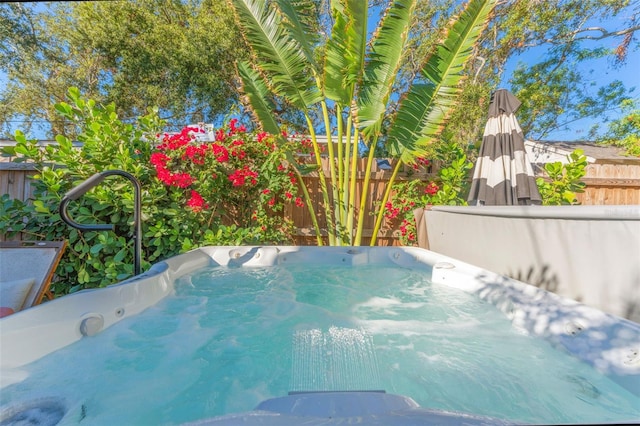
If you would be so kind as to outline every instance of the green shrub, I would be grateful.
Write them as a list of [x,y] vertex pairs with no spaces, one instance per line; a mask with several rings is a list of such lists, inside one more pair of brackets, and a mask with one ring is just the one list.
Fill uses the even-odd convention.
[[558,205],[577,204],[576,194],[584,191],[585,184],[581,180],[584,176],[586,172],[587,160],[583,150],[577,149],[567,156],[569,162],[565,164],[558,162],[549,163],[545,164],[544,169],[548,178],[539,177],[536,181],[544,205]]
[[[23,239],[44,240],[67,240],[68,248],[56,272],[57,279],[51,287],[55,294],[64,294],[87,288],[102,287],[132,276],[134,251],[133,228],[134,195],[131,183],[118,177],[111,177],[69,205],[68,211],[73,220],[82,224],[106,223],[115,225],[115,231],[98,231],[80,232],[62,222],[58,212],[60,201],[66,192],[95,173],[113,169],[125,170],[135,176],[142,184],[142,269],[146,269],[149,264],[202,245],[217,245],[291,242],[292,228],[277,211],[288,200],[283,192],[283,181],[293,183],[275,150],[257,150],[254,134],[242,135],[246,143],[246,157],[242,162],[249,167],[259,167],[255,188],[234,188],[230,178],[238,164],[230,164],[227,169],[217,169],[219,179],[206,179],[214,171],[203,168],[197,178],[198,190],[208,186],[209,208],[197,211],[189,207],[191,188],[179,188],[167,185],[157,177],[157,167],[149,162],[164,123],[154,109],[134,123],[125,123],[118,119],[114,105],[101,106],[90,100],[82,99],[78,90],[71,88],[69,92],[69,103],[63,102],[55,106],[58,113],[81,128],[78,139],[82,147],[74,147],[71,140],[63,136],[56,136],[57,145],[40,148],[35,140],[28,140],[22,132],[15,133],[16,145],[3,150],[4,155],[14,156],[16,162],[31,161],[38,171],[33,180],[34,199],[26,203],[3,196],[0,205],[0,231],[10,236],[22,233]],[[185,163],[178,166],[188,168],[194,165]],[[258,189],[270,189],[270,198],[265,192]]]

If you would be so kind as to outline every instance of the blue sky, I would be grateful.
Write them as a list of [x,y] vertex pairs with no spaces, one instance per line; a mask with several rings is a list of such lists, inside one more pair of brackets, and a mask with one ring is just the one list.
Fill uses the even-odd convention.
[[[640,105],[640,50],[630,48],[626,63],[621,66],[614,66],[610,57],[597,60],[591,60],[583,64],[581,68],[587,81],[587,86],[593,87],[593,95],[601,87],[615,80],[621,80],[627,89],[636,88],[630,95]],[[593,124],[600,123],[602,129],[606,129],[605,117],[595,117],[582,119],[569,124],[566,130],[562,129],[551,132],[545,139],[556,141],[564,141],[585,140]],[[501,88],[510,88],[509,80],[514,69],[520,64],[534,64],[542,61],[547,49],[543,47],[531,50],[520,56],[512,58],[509,62],[502,80]],[[600,46],[612,49],[616,47],[620,40],[618,37],[598,42]],[[620,109],[611,110],[608,119],[614,119],[622,115]]]

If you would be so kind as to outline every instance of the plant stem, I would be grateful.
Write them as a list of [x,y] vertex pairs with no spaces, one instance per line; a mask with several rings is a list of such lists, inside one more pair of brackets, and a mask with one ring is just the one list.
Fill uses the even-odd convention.
[[297,167],[293,166],[294,172],[296,174],[299,184],[300,188],[302,189],[306,204],[309,211],[316,235],[317,245],[322,247],[323,242],[320,229],[315,212],[312,201],[307,188],[303,181],[303,177]]
[[[347,212],[346,228],[349,232],[349,244],[353,245],[354,236],[353,229],[356,181],[357,173],[357,143],[359,136],[358,130],[352,126],[352,116],[350,113],[347,122],[347,134],[348,136],[346,144],[345,165],[346,166],[350,163],[349,167],[345,167],[344,173],[345,173],[344,185],[343,190],[344,194],[344,207]],[[350,172],[350,176],[346,175]],[[353,150],[351,148],[353,143]]]
[[[371,142],[367,161],[364,179],[361,192],[360,209],[359,207],[356,235],[354,245],[359,246],[361,245],[362,234],[364,222],[364,216],[369,193],[368,188],[369,187],[372,164],[375,157],[375,147],[377,143],[377,135]],[[354,170],[352,170],[352,178],[354,175]]]
[[325,213],[327,222],[329,245],[334,246],[336,233],[335,223],[333,218],[332,211],[329,201],[327,185],[322,165],[322,161],[316,135],[310,117],[306,114],[305,116],[310,133],[313,148],[316,159],[316,163],[318,166],[318,175],[320,183]]
[[376,215],[376,221],[374,226],[373,233],[371,239],[370,246],[374,246],[376,245],[378,233],[381,227],[382,222],[384,215],[384,207],[390,195],[395,179],[400,168],[403,163],[399,158],[393,170],[392,174],[388,181],[386,186],[385,191],[381,200],[379,209]]

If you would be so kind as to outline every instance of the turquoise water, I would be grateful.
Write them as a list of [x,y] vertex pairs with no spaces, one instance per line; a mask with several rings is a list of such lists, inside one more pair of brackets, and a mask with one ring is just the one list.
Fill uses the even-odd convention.
[[126,319],[94,337],[84,339],[26,367],[31,376],[26,381],[4,388],[0,395],[1,404],[49,396],[63,396],[71,407],[65,424],[113,425],[118,424],[176,424],[219,415],[252,410],[260,401],[300,390],[380,390],[412,397],[421,407],[461,411],[529,423],[580,423],[619,422],[640,418],[640,400],[590,367],[515,328],[495,307],[459,290],[430,283],[421,272],[381,266],[338,267],[291,265],[254,269],[213,268],[185,276],[176,283],[176,293],[135,317]]

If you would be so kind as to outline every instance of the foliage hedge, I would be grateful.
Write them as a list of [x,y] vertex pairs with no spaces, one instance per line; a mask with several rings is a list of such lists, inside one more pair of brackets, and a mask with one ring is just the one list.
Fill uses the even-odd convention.
[[[3,149],[3,154],[14,157],[15,162],[33,162],[38,172],[33,180],[34,196],[31,203],[9,199],[8,195],[3,195],[0,204],[0,231],[11,237],[22,232],[23,239],[44,240],[67,240],[68,248],[56,272],[57,279],[52,285],[53,294],[61,295],[89,288],[103,287],[132,276],[134,251],[133,228],[134,195],[131,183],[118,177],[111,177],[69,205],[69,213],[75,222],[84,224],[105,223],[115,225],[115,232],[96,231],[80,232],[62,222],[58,211],[61,199],[67,191],[96,173],[113,169],[123,170],[134,175],[142,184],[142,270],[151,264],[201,245],[275,244],[292,242],[292,229],[280,214],[282,202],[268,204],[277,194],[277,188],[269,198],[258,188],[239,188],[233,201],[252,213],[235,222],[227,220],[221,215],[208,216],[187,206],[190,194],[158,179],[156,170],[150,162],[151,155],[157,150],[155,143],[164,125],[156,110],[151,110],[134,123],[125,123],[117,117],[114,104],[103,106],[82,98],[78,90],[71,88],[69,92],[69,103],[63,102],[56,105],[57,113],[80,126],[80,148],[74,147],[69,137],[56,136],[57,145],[48,145],[44,150],[18,130],[15,135],[16,145]],[[208,200],[216,211],[228,210],[233,189],[219,186],[216,199]],[[260,163],[274,152],[254,151],[252,161]],[[264,172],[264,180],[255,183],[266,189],[273,182],[274,176]],[[267,215],[266,208],[274,211]],[[268,233],[265,229],[277,230]]]

